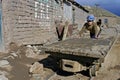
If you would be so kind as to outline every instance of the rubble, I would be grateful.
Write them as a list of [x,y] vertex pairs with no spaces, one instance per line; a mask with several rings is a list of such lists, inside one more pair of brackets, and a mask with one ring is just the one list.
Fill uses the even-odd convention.
[[29,80],[46,80],[39,74],[33,74],[31,79]]
[[29,73],[36,74],[38,74],[43,73],[43,64],[38,63],[40,62],[35,62],[31,67],[29,71]]
[[26,55],[25,53],[26,57],[30,58],[34,58],[40,54],[41,50],[38,50],[36,46],[27,45],[26,47],[28,48],[25,50]]
[[[66,73],[62,72],[62,74],[58,69],[58,68],[52,66],[56,65],[54,60],[51,56],[50,58],[46,60],[46,58],[49,56],[45,54],[40,54],[42,53],[41,50],[38,49],[38,47],[29,45],[28,45],[24,47],[20,47],[15,50],[9,52],[9,55],[1,57],[0,62],[0,69],[1,67],[0,74],[0,80],[68,80],[88,80],[89,77],[85,76],[87,75],[83,75],[80,73],[73,75],[68,75],[70,73]],[[105,80],[110,80],[109,76],[111,76],[112,79],[116,80],[116,78],[119,79],[119,65],[118,64],[116,60],[116,63],[118,66],[112,66],[114,67],[110,68],[110,71],[105,73],[107,76],[104,77],[103,71],[99,72],[99,73],[98,77],[97,77],[92,80],[96,79],[97,80],[103,80],[102,78],[103,76]],[[90,50],[93,51],[100,50],[104,51],[105,49],[103,45],[102,46],[101,44],[99,49],[97,45],[92,46],[94,47],[90,47]],[[120,48],[119,45],[119,39],[117,43],[118,47],[114,48],[116,49],[115,52],[119,52],[117,51],[120,50],[116,48]],[[119,59],[115,57],[119,57],[119,56],[114,57],[114,56],[113,55],[114,59],[108,62],[112,63],[111,62],[113,61],[117,59]],[[37,59],[36,61],[32,60],[30,59]],[[42,63],[41,65],[42,61],[43,59],[43,65]],[[113,77],[115,73],[115,75],[117,76]],[[90,51],[89,50],[87,51],[86,49],[86,52]],[[64,76],[67,74],[68,76]],[[104,65],[103,68],[105,68]],[[106,42],[105,44],[107,44]],[[111,50],[113,51],[115,50]],[[41,63],[39,63],[40,61]],[[115,54],[114,52],[113,53]],[[116,54],[118,55],[117,53]],[[22,57],[19,57],[20,56]],[[18,70],[19,69],[21,70]],[[99,76],[100,75],[102,76]]]
[[35,52],[30,48],[27,48],[25,52],[26,54],[25,53],[26,57],[33,58],[35,56]]
[[0,75],[0,80],[10,80],[4,76],[6,75]]
[[12,56],[17,57],[19,56],[17,54],[13,52],[14,53],[10,53]]
[[5,76],[8,75],[8,72],[4,71],[0,71],[0,80],[10,80]]
[[1,60],[0,63],[0,67],[2,67],[10,64],[9,63],[7,60]]

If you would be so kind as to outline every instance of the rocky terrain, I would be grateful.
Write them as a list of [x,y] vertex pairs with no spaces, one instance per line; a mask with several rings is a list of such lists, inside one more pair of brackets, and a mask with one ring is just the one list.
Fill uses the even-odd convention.
[[[43,54],[40,49],[40,47],[36,46],[26,45],[28,46],[16,46],[18,45],[14,44],[15,43],[11,44],[11,48],[9,54],[4,53],[0,53],[0,80],[90,80],[90,79],[87,73],[85,72],[76,73],[76,74],[66,72],[59,70],[56,61],[48,54]],[[106,55],[105,60],[100,69],[98,73],[98,76],[92,78],[91,80],[120,80],[120,35],[119,35],[116,42],[113,46],[111,50],[107,56]],[[118,31],[119,29],[119,34],[120,32],[120,27],[118,24],[117,27]]]

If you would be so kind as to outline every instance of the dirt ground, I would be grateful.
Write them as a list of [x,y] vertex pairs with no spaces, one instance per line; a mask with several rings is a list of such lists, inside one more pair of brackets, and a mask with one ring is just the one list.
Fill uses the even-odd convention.
[[[120,80],[120,38],[118,38],[117,42],[115,44],[112,48],[110,52],[109,51],[109,55],[106,56],[104,63],[103,63],[101,68],[98,73],[98,76],[95,77],[91,80]],[[36,57],[38,58],[34,59],[25,57],[25,55],[23,54],[21,54],[21,57],[13,59],[9,58],[8,61],[9,61],[11,66],[12,66],[12,70],[10,71],[5,70],[10,74],[7,76],[9,79],[10,80],[30,80],[31,77],[29,73],[29,67],[30,69],[29,65],[33,64],[34,62],[39,61],[47,56],[45,55],[40,55]],[[88,80],[91,79],[87,76],[81,73],[75,74],[68,73],[64,72],[61,72],[57,73],[53,70],[48,69],[48,71],[50,70],[52,74],[53,75],[49,78],[51,79],[44,79],[47,80]],[[47,70],[45,75],[47,75],[49,72],[47,72]],[[0,58],[4,57],[6,56],[2,56],[2,54]]]
[[102,67],[100,69],[97,74],[99,74],[97,76],[90,79],[86,74],[79,73],[77,74],[72,74],[64,72],[59,72],[61,73],[56,74],[49,79],[52,80],[120,80],[120,38],[118,38],[118,39],[111,49],[108,54],[105,58],[104,63],[102,63]]
[[110,52],[109,51],[109,55],[107,55],[103,64],[102,63],[102,68],[101,68],[98,76],[93,79],[96,80],[120,80],[120,38],[118,38],[117,42],[115,44],[112,48]]

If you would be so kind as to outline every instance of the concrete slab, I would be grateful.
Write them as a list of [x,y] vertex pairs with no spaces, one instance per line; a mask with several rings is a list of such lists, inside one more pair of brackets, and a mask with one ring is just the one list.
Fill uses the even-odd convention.
[[70,39],[62,41],[57,42],[49,45],[44,46],[45,51],[50,52],[58,53],[67,54],[75,55],[80,56],[93,57],[98,58],[105,57],[105,56],[110,49],[114,42],[115,41],[117,32],[116,31],[114,28],[107,28],[109,29],[105,29],[103,32],[102,30],[101,37],[98,39],[82,38],[78,38]]

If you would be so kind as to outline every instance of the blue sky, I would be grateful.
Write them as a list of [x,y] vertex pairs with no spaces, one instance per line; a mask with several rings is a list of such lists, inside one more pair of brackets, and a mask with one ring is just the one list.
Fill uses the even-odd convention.
[[120,16],[120,0],[75,0],[82,5],[86,5],[95,6],[95,4],[99,4],[99,7],[103,8],[119,16]]

